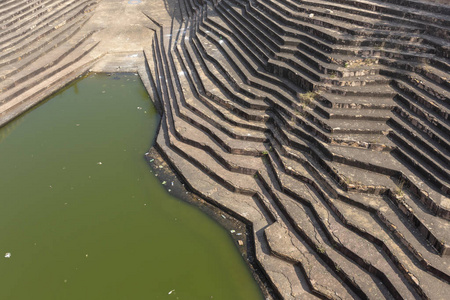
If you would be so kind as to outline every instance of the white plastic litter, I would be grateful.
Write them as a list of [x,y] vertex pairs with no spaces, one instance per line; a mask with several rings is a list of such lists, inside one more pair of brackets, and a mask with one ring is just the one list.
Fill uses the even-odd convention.
[[176,290],[170,290],[172,291],[169,291],[168,295],[169,294],[170,295],[171,294]]
[[11,253],[7,252],[9,253],[6,253],[4,257],[6,258],[10,258],[11,257]]
[[314,14],[312,13],[308,15],[310,17],[308,18],[313,18],[314,16]]

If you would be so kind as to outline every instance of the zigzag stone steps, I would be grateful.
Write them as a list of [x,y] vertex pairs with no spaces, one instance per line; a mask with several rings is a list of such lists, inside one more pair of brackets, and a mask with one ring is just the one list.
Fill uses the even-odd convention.
[[[280,53],[280,50],[278,46],[275,46],[276,49],[271,50],[273,56],[276,50],[276,60],[272,59],[269,59],[269,68],[271,68],[272,72],[281,72],[277,70],[278,60],[285,61],[283,62],[294,63],[290,65],[296,66],[296,70],[299,72],[306,72],[310,77],[311,75],[311,80],[317,80],[325,84],[340,85],[360,85],[378,82],[383,82],[383,77],[378,77],[374,74],[373,79],[367,76],[362,82],[358,81],[358,77],[351,78],[347,75],[344,82],[344,80],[332,79],[328,79],[323,77],[314,70],[307,65],[302,62],[302,61],[292,54],[286,53]],[[229,12],[240,11],[236,8],[230,8],[223,10]],[[255,29],[250,31],[254,34],[257,30],[255,26]],[[263,38],[265,41],[270,40],[268,37]],[[261,31],[258,31],[260,35],[265,34]],[[242,19],[240,21],[244,22],[246,20]],[[293,74],[297,71],[292,70]],[[305,59],[309,61],[309,57]],[[336,72],[335,70],[330,72]],[[238,20],[234,18],[233,15],[234,20]]]
[[[385,213],[387,208],[385,203],[383,202],[381,207],[380,207],[376,209],[381,209],[383,210],[382,217],[380,217],[385,223],[386,218]],[[445,274],[445,270],[443,273],[439,271],[434,273],[436,274],[436,273],[440,275],[437,275],[437,276],[444,279],[448,281],[448,275],[446,275]],[[292,170],[297,169],[299,168],[293,168],[292,161],[287,165],[289,166],[287,170]],[[381,215],[379,210],[377,214],[377,215]],[[371,206],[373,207],[373,200],[371,200],[372,202]],[[390,225],[389,221],[388,223],[387,221],[386,225]],[[412,247],[410,243],[408,246],[411,247]],[[447,274],[448,274],[448,267],[447,269]],[[387,202],[388,205],[390,203],[388,202]],[[308,172],[304,173],[304,174],[308,174],[306,173]],[[301,175],[303,176],[305,175]],[[420,259],[422,259],[421,257]],[[438,267],[440,267],[439,265]]]
[[450,153],[444,148],[438,142],[434,140],[428,135],[420,131],[416,131],[413,125],[408,122],[406,122],[400,118],[394,116],[394,117],[390,119],[390,123],[391,127],[395,127],[396,130],[389,133],[389,135],[402,136],[409,139],[413,142],[419,147],[423,147],[427,151],[427,155],[430,155],[436,159],[442,161],[444,166],[450,164]]
[[[341,24],[341,30],[345,31],[346,30],[355,35],[359,35],[371,37],[371,36],[379,38],[380,37],[393,39],[408,40],[412,42],[419,41],[433,45],[443,43],[445,44],[445,41],[418,33],[416,27],[407,27],[405,26],[399,27],[389,24],[379,24],[373,25],[370,18],[359,17],[356,21],[354,16],[347,16],[339,12],[339,11],[331,13],[325,10],[325,12],[315,11],[314,7],[306,5],[303,3],[294,3],[290,0],[283,0],[289,7],[293,8],[297,11],[302,12],[315,13],[315,19],[321,19],[329,26],[334,26]],[[408,36],[402,36],[395,31],[408,32]],[[333,24],[327,24],[328,20],[329,19],[333,20]],[[373,29],[376,25],[381,25],[381,28]]]
[[447,197],[442,194],[442,192],[427,185],[422,181],[418,175],[407,168],[398,160],[388,153],[373,151],[368,157],[367,152],[362,152],[357,148],[345,148],[337,146],[329,146],[334,160],[344,163],[356,165],[368,169],[386,174],[394,177],[398,171],[404,174],[405,178],[401,178],[409,185],[412,185],[408,188],[413,188],[415,194],[428,209],[439,216],[448,220],[447,214],[449,202]]
[[[289,171],[290,170],[294,170],[294,169],[293,167],[289,166],[287,170]],[[397,292],[391,288],[392,294],[393,292],[395,296]],[[320,193],[321,196],[319,197],[322,197],[326,194],[323,194],[322,190]],[[305,180],[305,176],[304,178],[303,175],[300,177],[304,179],[300,179],[302,180]],[[310,184],[312,182],[308,180]],[[384,281],[387,283],[389,282]],[[314,187],[317,188],[317,186]],[[299,168],[295,168],[296,169],[297,169]],[[308,173],[307,171],[306,173]],[[307,174],[306,176],[308,176]],[[328,199],[330,198],[326,198]],[[329,201],[331,200],[327,200]],[[385,277],[384,279],[386,279]],[[385,268],[384,269],[385,271]]]
[[[377,189],[376,187],[374,187],[370,189],[374,190],[378,190]],[[441,248],[441,246],[437,244],[435,245],[439,247],[437,248]],[[435,241],[434,237],[433,239],[432,237],[431,241]],[[355,184],[351,184],[354,186],[355,186]],[[292,140],[292,136],[290,139]],[[419,209],[418,209],[419,211],[421,210]],[[368,169],[370,168],[369,166]],[[338,149],[340,149],[339,147]],[[356,152],[356,149],[355,150]]]
[[[275,94],[286,101],[292,97],[299,89],[294,87],[293,85],[287,82],[275,79],[276,77],[255,70],[255,73],[249,72],[233,53],[228,51],[227,44],[222,40],[218,40],[205,33],[207,41],[206,41],[199,36],[199,41],[203,40],[203,44],[211,51],[213,49],[220,49],[222,54],[229,59],[229,62],[220,64],[227,72],[229,76],[236,79],[236,84],[241,86],[246,85],[244,89],[253,95],[253,97],[262,98],[262,96],[258,95],[259,91],[256,93],[251,91],[255,88],[266,91],[266,92]],[[288,91],[277,89],[281,86],[283,87]],[[238,80],[239,77],[242,80]]]
[[[291,93],[301,92],[303,91],[288,81],[281,80],[277,77],[265,71],[264,66],[253,61],[250,56],[244,57],[241,51],[246,52],[248,50],[242,42],[236,39],[234,35],[230,36],[228,31],[224,31],[218,28],[212,28],[205,23],[202,24],[207,30],[202,34],[210,40],[216,40],[216,46],[219,42],[219,48],[222,48],[228,57],[233,58],[233,62],[239,66],[239,71],[247,74],[246,77],[254,76],[255,80],[256,78],[267,81],[276,85],[281,86]],[[213,30],[212,32],[208,30]]]
[[[327,206],[325,201],[321,200],[321,196],[315,191],[306,185],[296,182],[289,176],[279,173],[278,178],[286,193],[294,195],[303,203],[307,203],[314,212],[315,218],[321,223],[316,223],[315,230],[321,231],[326,230],[322,235],[327,237],[329,241],[318,250],[334,257],[345,255],[346,257],[351,258],[373,278],[372,284],[368,284],[372,280],[362,279],[368,274],[361,273],[356,279],[355,272],[360,273],[354,266],[345,259],[340,259],[335,267],[341,272],[345,272],[345,267],[350,268],[351,272],[347,273],[360,287],[366,285],[365,289],[367,296],[374,296],[378,294],[386,293],[386,289],[390,291],[391,295],[387,295],[387,298],[393,297],[398,298],[400,294],[407,298],[411,296],[407,291],[408,289],[400,286],[394,287],[391,282],[392,278],[398,277],[396,269],[391,271],[390,275],[385,277],[379,271],[380,268],[388,272],[389,267],[383,264],[382,260],[378,260],[373,257],[379,255],[378,250],[374,248],[370,248],[369,243],[356,234],[348,235],[343,235],[342,232],[347,232],[335,216],[331,215],[325,208]],[[292,213],[292,216],[300,226],[305,218],[300,216],[293,207],[285,202],[284,208]],[[291,169],[298,169],[296,163],[292,161],[287,162],[284,158],[288,173]],[[301,230],[306,230],[307,225],[303,225]],[[318,239],[318,233],[311,235]],[[341,253],[339,255],[335,249]],[[373,294],[374,290],[379,290]]]
[[[260,142],[264,142],[265,138],[264,134],[259,131],[254,131],[248,128],[243,130],[238,127],[231,126],[228,124],[222,122],[219,118],[215,118],[215,115],[201,102],[195,101],[195,97],[190,90],[183,88],[182,90],[184,94],[181,98],[184,99],[184,105],[188,107],[192,112],[198,115],[203,119],[207,120],[210,123],[215,127],[220,129],[233,138],[237,139],[258,141]],[[180,66],[175,63],[175,67],[177,67],[176,73],[179,75],[178,77],[182,86],[188,87],[190,85],[185,78],[189,75],[182,70]]]
[[[214,163],[212,160],[211,163]],[[191,153],[193,153],[192,151]],[[251,178],[253,177],[249,177]],[[162,136],[162,135],[161,134],[161,136]],[[253,180],[254,179],[252,179],[252,180]],[[267,270],[266,269],[266,271],[267,271]],[[270,273],[269,272],[269,274],[270,274]]]
[[[194,112],[201,115],[202,118],[206,119],[210,119],[210,123],[214,126],[226,131],[229,135],[233,135],[233,138],[238,138],[235,132],[240,132],[242,131],[241,136],[244,131],[240,128],[245,128],[245,137],[240,138],[246,140],[265,141],[265,137],[263,133],[264,129],[263,128],[259,128],[254,125],[252,126],[242,121],[230,120],[230,117],[226,118],[222,114],[217,117],[215,115],[220,113],[220,109],[213,104],[206,106],[208,102],[209,103],[207,99],[202,99],[201,95],[197,93],[197,97],[193,95],[190,91],[183,90],[185,93],[185,101],[187,106]],[[184,86],[189,86],[189,83],[185,83],[186,79],[181,77],[188,77],[187,71],[180,71],[177,73],[185,72],[186,76],[180,76],[180,83]],[[222,119],[226,122],[227,123],[223,123]],[[256,129],[258,130],[251,130]]]
[[[247,223],[254,237],[255,265],[260,268],[272,297],[287,299],[444,299],[450,287],[449,236],[450,205],[449,196],[450,128],[448,124],[450,82],[447,75],[450,70],[449,56],[450,8],[445,5],[416,0],[306,0],[248,1],[232,0],[212,1],[184,0],[171,6],[172,19],[161,21],[149,10],[145,10],[149,41],[144,48],[145,68],[137,68],[163,116],[155,146],[195,193]],[[94,41],[101,24],[86,22],[97,2],[92,1],[0,1],[0,39],[2,43],[1,64],[2,111],[17,111],[33,103],[29,100],[49,93],[87,69],[101,54]]]
[[[191,86],[197,95],[199,100],[211,110],[222,118],[229,123],[243,128],[247,128],[262,132],[266,130],[265,126],[254,121],[253,122],[243,118],[238,115],[231,113],[224,107],[214,101],[212,97],[207,97],[204,88],[198,89],[193,83]],[[195,69],[193,71],[193,64],[188,59],[181,55],[177,44],[176,47],[176,55],[184,67],[183,70],[193,82],[201,83],[200,77]],[[185,68],[189,65],[189,69]]]
[[320,92],[318,96],[314,99],[330,108],[342,108],[365,109],[381,109],[390,110],[394,108],[395,104],[392,98],[395,95],[382,97],[377,97],[377,95],[366,96],[364,97],[348,95],[341,95],[334,93],[324,92]]
[[[249,108],[250,105],[246,102],[243,95],[241,96],[231,92],[233,89],[229,87],[227,80],[222,81],[222,85],[216,85],[213,83],[219,79],[217,78],[222,78],[223,75],[218,72],[213,73],[208,66],[206,60],[205,62],[199,54],[198,59],[199,66],[202,66],[201,71],[197,70],[203,74],[206,73],[206,76],[200,76],[204,86],[209,88],[205,91],[207,96],[215,99],[218,103],[226,106],[229,108],[233,107],[231,110],[244,117],[249,120],[258,120],[262,121],[267,119],[265,112],[258,110],[253,110]],[[193,49],[191,44],[187,44],[186,49],[191,60],[197,57],[197,53]],[[229,102],[228,98],[235,100]],[[207,82],[211,81],[211,87]]]

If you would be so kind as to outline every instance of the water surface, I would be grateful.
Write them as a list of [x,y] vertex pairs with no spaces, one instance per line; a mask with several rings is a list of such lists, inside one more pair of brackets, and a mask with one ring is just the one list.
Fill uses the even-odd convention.
[[[227,232],[198,210],[172,197],[163,188],[146,163],[143,154],[150,148],[159,118],[138,76],[132,75],[109,76],[97,74],[76,82],[44,103],[0,130],[0,299],[231,299],[262,299],[260,292]],[[10,258],[3,257],[7,253],[12,253]]]

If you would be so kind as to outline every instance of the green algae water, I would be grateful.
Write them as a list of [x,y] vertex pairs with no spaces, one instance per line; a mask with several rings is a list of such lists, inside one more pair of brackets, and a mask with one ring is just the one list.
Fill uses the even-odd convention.
[[76,82],[44,104],[0,129],[0,299],[230,299],[261,299],[262,295],[227,232],[197,209],[170,196],[154,176],[143,156],[154,137],[159,118],[138,76],[133,74],[114,76],[96,74]]

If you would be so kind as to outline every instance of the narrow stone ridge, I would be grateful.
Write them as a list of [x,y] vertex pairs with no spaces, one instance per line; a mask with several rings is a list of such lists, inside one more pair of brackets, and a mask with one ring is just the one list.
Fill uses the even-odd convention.
[[192,190],[203,198],[249,225],[253,232],[254,256],[274,299],[447,299],[450,292],[450,99],[450,6],[441,0],[165,0],[161,1],[29,0],[0,0],[0,126],[88,70],[112,72],[137,71],[162,113],[162,120],[155,147]]
[[210,1],[183,0],[178,3],[181,18],[170,26],[163,26],[148,13],[155,34],[151,48],[145,51],[154,93],[164,114],[156,146],[193,190],[224,210],[230,211],[253,227],[257,262],[264,271],[276,297],[287,299],[325,298],[330,299],[445,299],[450,291],[450,126],[448,121],[450,86],[448,75],[450,70],[450,6],[428,1],[282,0],[236,0]]

